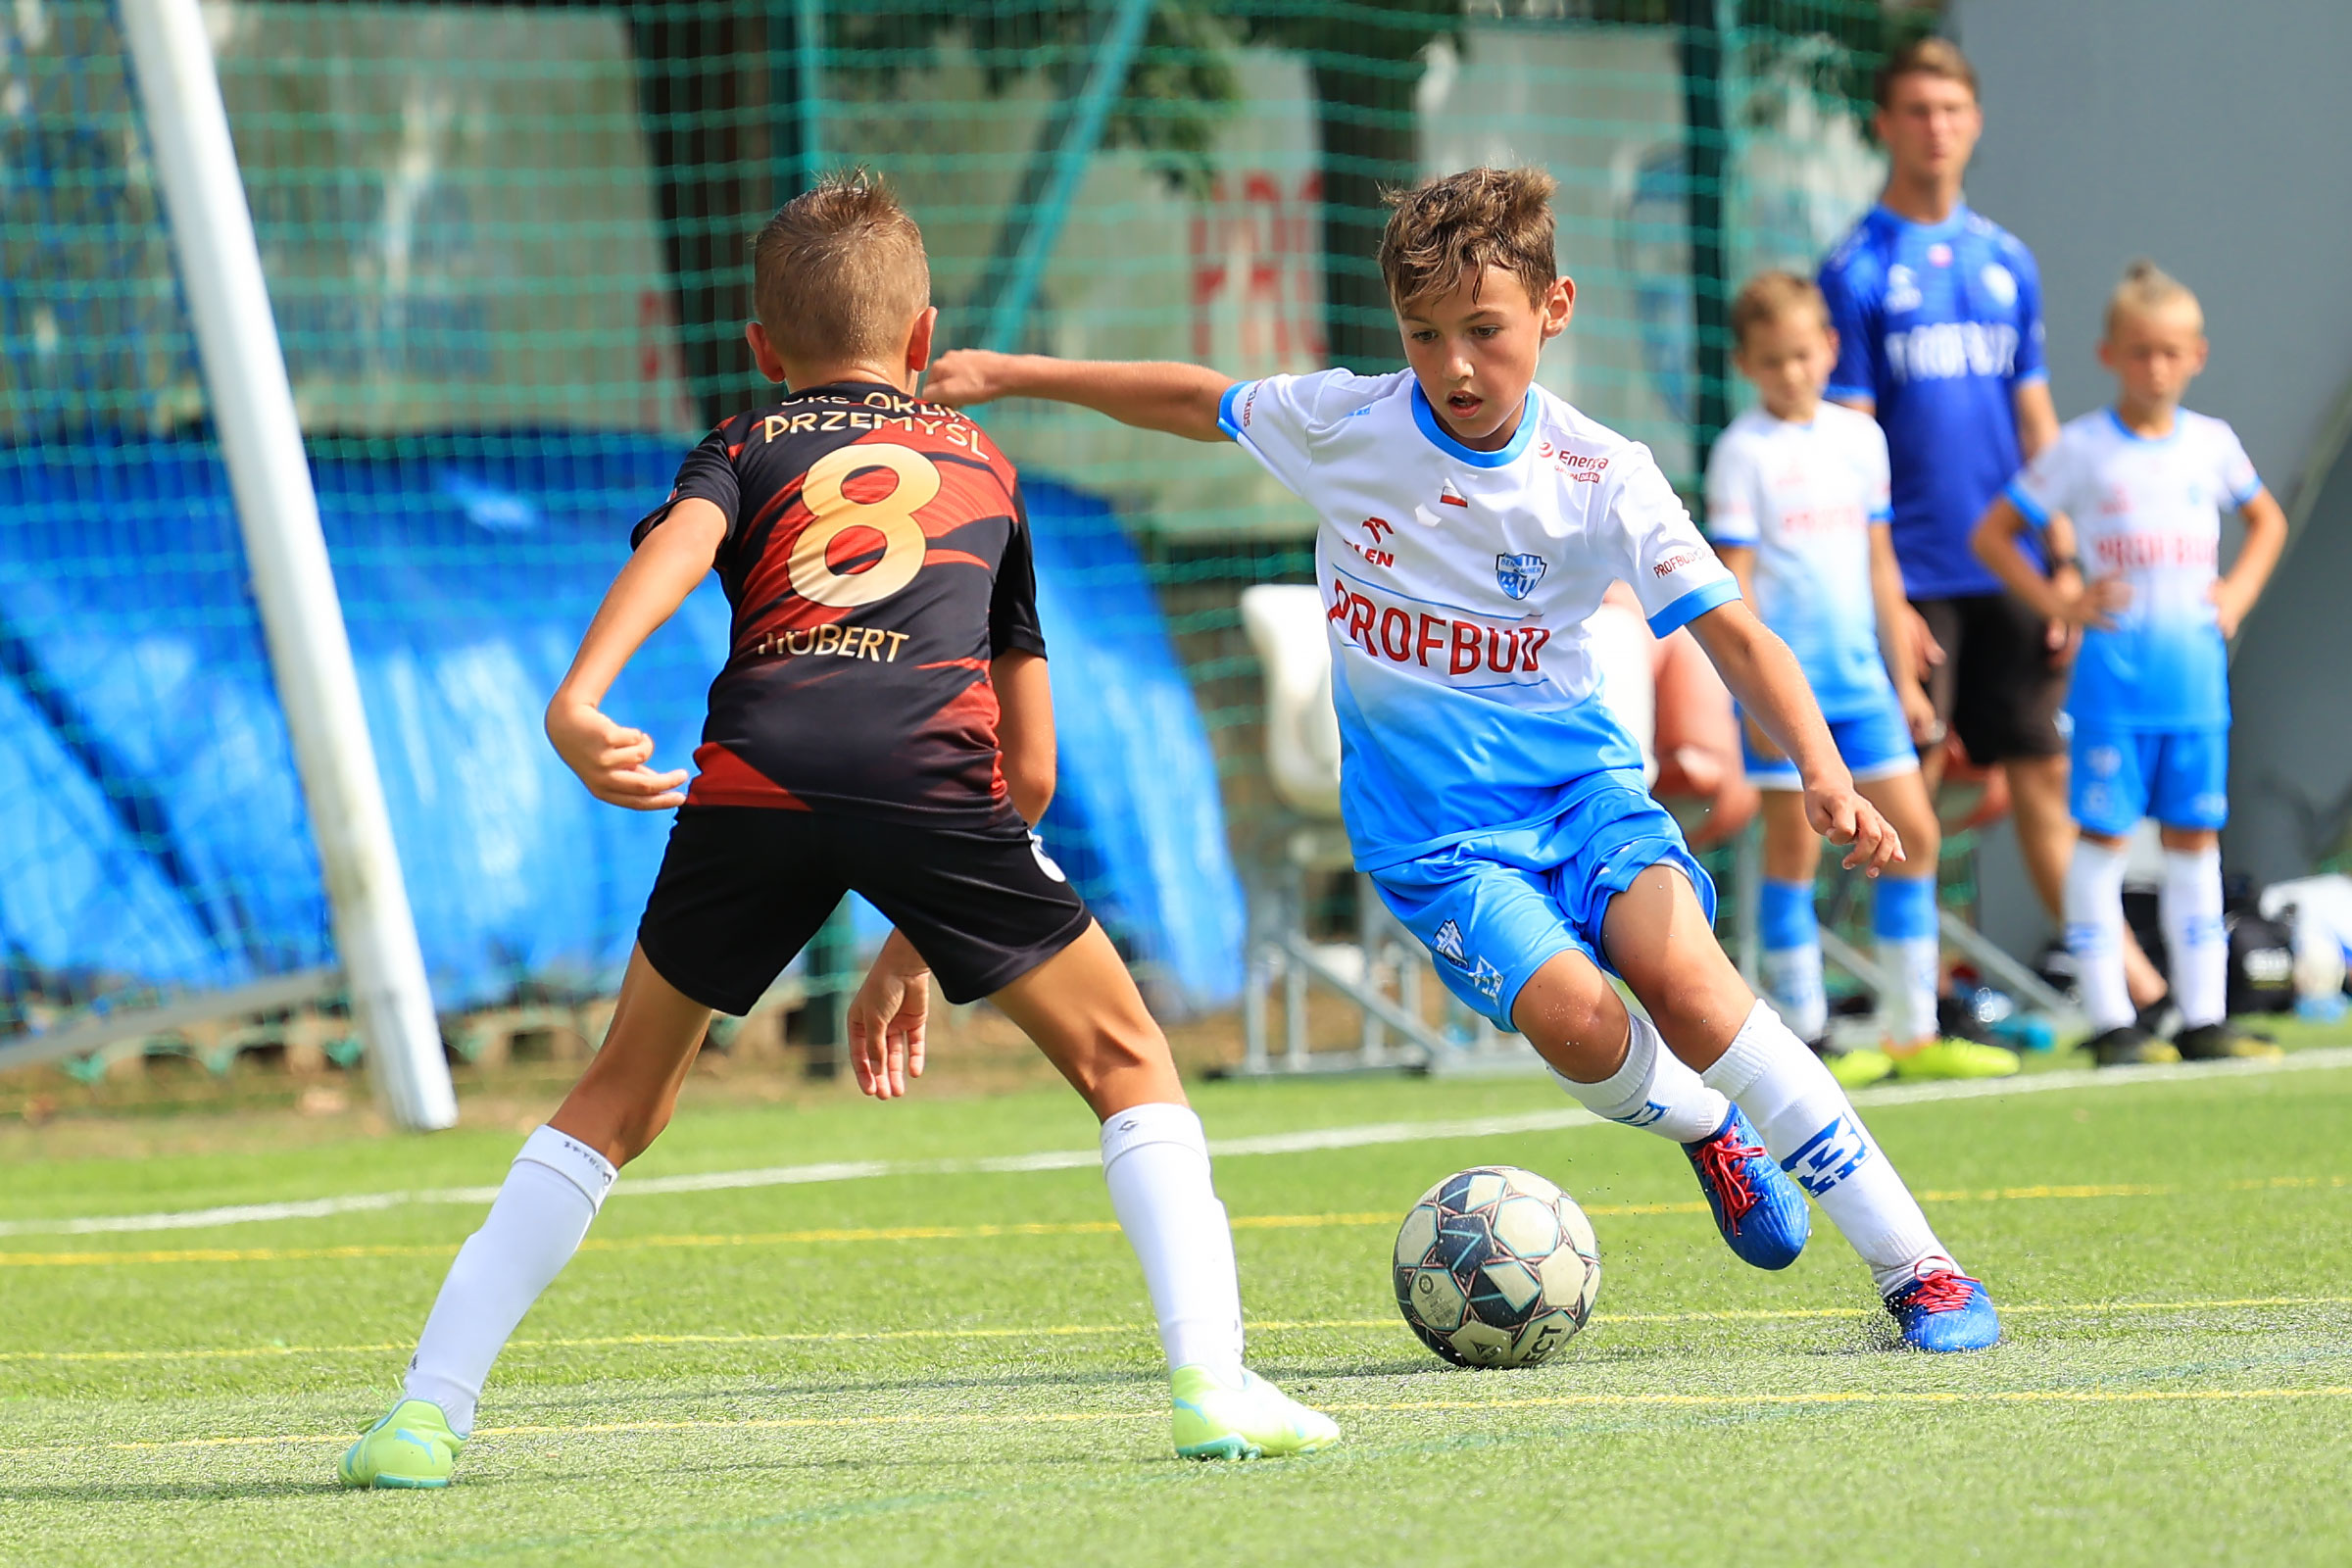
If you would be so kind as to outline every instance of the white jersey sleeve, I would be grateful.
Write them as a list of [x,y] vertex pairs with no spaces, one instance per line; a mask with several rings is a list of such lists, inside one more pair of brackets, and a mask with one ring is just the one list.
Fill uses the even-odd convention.
[[1278,374],[1231,385],[1220,398],[1218,427],[1252,455],[1294,494],[1302,491],[1319,437],[1339,420],[1365,408],[1387,389],[1395,377],[1363,377],[1342,368],[1303,375]]
[[1755,546],[1760,538],[1757,505],[1758,471],[1754,450],[1740,432],[1728,431],[1717,440],[1710,455],[1705,481],[1707,531],[1717,544]]
[[2035,527],[2045,526],[2054,513],[2074,513],[2080,506],[2078,493],[2084,468],[2082,444],[2075,425],[2071,423],[2005,486],[2002,493]]
[[1630,443],[1617,461],[1619,471],[1594,542],[1620,577],[1633,587],[1654,634],[1664,637],[1703,612],[1740,596],[1737,581],[1708,545],[1645,446]]
[[2217,439],[2215,443],[2218,462],[2215,479],[2219,494],[2226,496],[2232,507],[2242,508],[2265,488],[2255,468],[2231,427],[2225,421],[2215,420]]
[[1886,524],[1892,521],[1889,452],[1884,431],[1874,418],[1864,417],[1858,421],[1857,444],[1865,489],[1868,521],[1873,524]]

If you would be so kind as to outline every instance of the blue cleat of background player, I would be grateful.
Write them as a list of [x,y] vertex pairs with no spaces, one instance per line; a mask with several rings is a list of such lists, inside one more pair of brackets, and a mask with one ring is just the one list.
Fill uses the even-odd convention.
[[1684,1145],[1722,1236],[1735,1254],[1754,1267],[1770,1270],[1786,1269],[1797,1259],[1809,1237],[1809,1210],[1801,1192],[1765,1150],[1762,1139],[1737,1104],[1732,1104],[1718,1132],[1704,1141]]
[[1936,1270],[1886,1296],[1885,1305],[1897,1324],[1902,1342],[1912,1348],[1934,1352],[1955,1352],[1986,1348],[1998,1343],[2001,1331],[1995,1309],[1983,1283],[1953,1270]]

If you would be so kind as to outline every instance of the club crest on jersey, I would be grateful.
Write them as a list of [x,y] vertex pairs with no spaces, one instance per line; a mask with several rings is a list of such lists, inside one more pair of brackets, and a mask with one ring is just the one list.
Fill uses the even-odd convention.
[[1515,601],[1528,599],[1548,568],[1544,557],[1532,554],[1498,554],[1496,558],[1496,579],[1502,591]]
[[1440,504],[1467,509],[1469,503],[1449,477],[1443,481],[1439,500]]
[[1918,310],[1924,301],[1913,270],[1901,264],[1893,264],[1886,270],[1886,291],[1884,301],[1884,309],[1891,315]]
[[1449,918],[1443,923],[1433,937],[1431,945],[1436,953],[1458,966],[1467,967],[1463,939],[1457,923]]

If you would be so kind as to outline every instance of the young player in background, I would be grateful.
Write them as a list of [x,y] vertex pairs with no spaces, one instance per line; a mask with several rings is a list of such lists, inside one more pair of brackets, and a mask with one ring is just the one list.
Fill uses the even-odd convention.
[[[2019,850],[2029,876],[2053,921],[2061,917],[2063,885],[2075,831],[2067,809],[2068,747],[2057,720],[2074,647],[2073,628],[2038,616],[1971,555],[1969,533],[2002,484],[2054,438],[2059,427],[2047,381],[2038,268],[2025,244],[1965,203],[1962,181],[1984,124],[1974,70],[1950,40],[1929,36],[1895,51],[1879,74],[1874,130],[1889,161],[1883,196],[1823,264],[1819,276],[1840,343],[1826,396],[1876,417],[1886,433],[1890,456],[1891,540],[1915,614],[1914,637],[1936,660],[1922,674],[1940,726],[1921,758],[1931,795],[1941,782],[1946,725],[1978,766],[1999,767],[2008,786]],[[2161,999],[2164,983],[2134,945],[2127,949],[2140,1002]]]
[[[1740,979],[1712,933],[1713,889],[1668,813],[1645,793],[1639,753],[1599,700],[1586,626],[1612,580],[1628,581],[1660,635],[1687,623],[1749,713],[1798,767],[1808,819],[1869,872],[1902,861],[1898,838],[1853,785],[1788,650],[1756,620],[1647,452],[1533,384],[1543,345],[1568,326],[1576,290],[1557,270],[1548,174],[1476,168],[1399,194],[1379,252],[1410,368],[1373,377],[1341,369],[1241,382],[1194,365],[1074,362],[971,351],[944,355],[926,392],[957,406],[1018,395],[1076,403],[1144,428],[1240,445],[1313,507],[1343,750],[1342,804],[1355,858],[1465,1004],[1525,1035],[1577,1099],[1599,1114],[1683,1144],[1732,1249],[1758,1267],[1785,1267],[1806,1241],[1807,1211],[1784,1171],[1811,1192],[1868,1264],[1906,1344],[1933,1350],[1970,1349],[1994,1343],[1998,1319],[1983,1286],[1961,1274],[1826,1066]],[[1634,1016],[1609,983],[1620,975],[1648,1012]]]
[[[2042,613],[2086,627],[2067,705],[2073,723],[2072,811],[2082,831],[2065,881],[2065,920],[2101,1064],[2278,1054],[2278,1049],[2237,1035],[2226,1021],[2228,959],[2218,835],[2227,818],[2229,704],[2228,647],[2284,549],[2287,523],[2228,424],[2179,406],[2209,353],[2196,296],[2148,262],[2134,263],[2110,300],[2100,357],[2119,382],[2115,405],[2078,418],[1992,502],[1975,534],[1975,550],[2014,592]],[[2126,985],[2122,898],[2127,835],[2146,815],[2160,822],[2165,867],[2160,907],[2174,999],[2183,1023],[2171,1048],[2142,1034]],[[2018,546],[2021,537],[2068,516],[2086,562],[2081,570],[2044,575]],[[2222,506],[2242,513],[2246,537],[2230,571],[2218,576]]]
[[[1873,891],[1878,965],[1896,988],[1883,1000],[1886,1048],[1829,1054],[1832,1073],[1849,1089],[1894,1074],[1924,1078],[2000,1076],[2019,1070],[2014,1053],[1939,1037],[1936,1015],[1940,948],[1936,891],[1940,833],[1914,750],[1939,727],[1919,680],[1900,570],[1890,543],[1886,437],[1871,417],[1821,399],[1838,345],[1818,288],[1806,279],[1776,270],[1748,281],[1730,309],[1737,368],[1757,389],[1761,406],[1740,415],[1715,442],[1706,476],[1708,529],[1714,545],[1763,621],[1794,653],[1857,789],[1899,832],[1908,859],[1880,876]],[[1749,719],[1741,723],[1747,774],[1763,794],[1765,879],[1760,896],[1765,991],[1796,1033],[1823,1050],[1829,1019],[1813,896],[1821,841],[1806,818],[1799,770]]]
[[[1054,736],[1025,516],[1011,466],[971,420],[909,395],[930,355],[935,318],[920,232],[886,191],[863,178],[829,179],[777,212],[756,245],[757,320],[746,331],[762,374],[791,388],[776,404],[727,419],[686,459],[671,497],[635,528],[635,554],[608,594],[546,715],[550,741],[599,800],[642,810],[680,808],[604,1046],[560,1109],[525,1142],[482,1226],[464,1246],[427,1319],[399,1402],[343,1456],[345,1485],[430,1489],[447,1485],[490,1367],[515,1326],[575,1251],[617,1173],[662,1130],[714,1010],[745,1013],[852,889],[896,925],[852,1007],[852,1050],[861,1089],[891,1100],[922,1069],[929,973],[956,1003],[987,997],[1031,1037],[1102,1119],[1101,1152],[1115,1215],[1144,1267],[1173,1380],[1176,1451],[1197,1458],[1303,1452],[1337,1441],[1337,1427],[1245,1370],[1235,1256],[1199,1119],[1188,1107],[1166,1046],[1116,951],[1029,831],[1054,790]],[[695,778],[651,770],[652,739],[606,716],[599,705],[629,658],[715,567],[734,610],[730,659],[714,683]]]

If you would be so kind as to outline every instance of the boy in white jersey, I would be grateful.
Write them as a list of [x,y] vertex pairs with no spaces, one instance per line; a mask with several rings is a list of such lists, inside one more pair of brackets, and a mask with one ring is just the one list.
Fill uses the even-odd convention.
[[[1343,747],[1343,808],[1356,858],[1463,1002],[1528,1037],[1575,1098],[1600,1114],[1682,1144],[1734,1251],[1758,1267],[1786,1267],[1806,1241],[1807,1213],[1788,1174],[1811,1192],[1867,1262],[1906,1344],[1936,1351],[1978,1348],[1998,1339],[1998,1320],[1984,1287],[1961,1273],[1823,1063],[1742,982],[1712,935],[1712,886],[1643,784],[1639,752],[1600,703],[1585,626],[1613,579],[1630,583],[1659,634],[1689,624],[1748,712],[1798,765],[1808,818],[1870,871],[1902,860],[1899,839],[1853,786],[1791,655],[1750,612],[1648,453],[1532,384],[1542,346],[1568,325],[1575,287],[1556,270],[1548,174],[1478,168],[1399,193],[1379,253],[1411,369],[1370,378],[1340,369],[1242,383],[1193,365],[1082,363],[966,351],[942,358],[926,395],[954,406],[1018,395],[1077,403],[1136,425],[1208,441],[1234,439],[1314,508]],[[1607,980],[1620,975],[1648,1012],[1632,1016]]]
[[[1940,832],[1914,749],[1941,728],[1918,679],[1902,578],[1890,537],[1889,470],[1886,438],[1873,417],[1822,399],[1838,347],[1822,292],[1809,279],[1772,270],[1745,283],[1730,310],[1737,367],[1757,389],[1761,405],[1736,417],[1713,447],[1706,478],[1709,534],[1760,617],[1794,652],[1857,789],[1898,831],[1909,859],[1877,882],[1873,913],[1880,965],[1895,986],[1885,1000],[1886,1051],[1854,1050],[1829,1056],[1833,1074],[1849,1089],[1885,1078],[1974,1078],[2014,1074],[2020,1059],[2002,1048],[1937,1037],[1936,1004],[1940,967],[1936,884]],[[1793,1029],[1821,1049],[1829,1020],[1813,897],[1821,842],[1805,816],[1799,770],[1750,720],[1741,726],[1747,773],[1764,795],[1764,880],[1760,898],[1765,992]]]
[[[2228,956],[2217,835],[2227,816],[2229,701],[2227,648],[2279,558],[2288,526],[2228,423],[2180,408],[2180,398],[2208,357],[2200,307],[2192,292],[2145,261],[2134,263],[2110,300],[2099,357],[2119,380],[2117,404],[2075,419],[1991,504],[1974,535],[1978,556],[2037,612],[2087,627],[2067,704],[2073,722],[2072,811],[2082,830],[2065,882],[2065,922],[2100,1064],[2277,1054],[2277,1048],[2240,1037],[2225,1021]],[[2183,1025],[2170,1049],[2139,1032],[2125,981],[2121,897],[2127,835],[2147,814],[2159,820],[2166,863],[2160,906],[2173,994]],[[2068,516],[2085,561],[2070,592],[2031,565],[2016,540]],[[2217,576],[2222,505],[2242,513],[2246,538],[2231,570]]]

